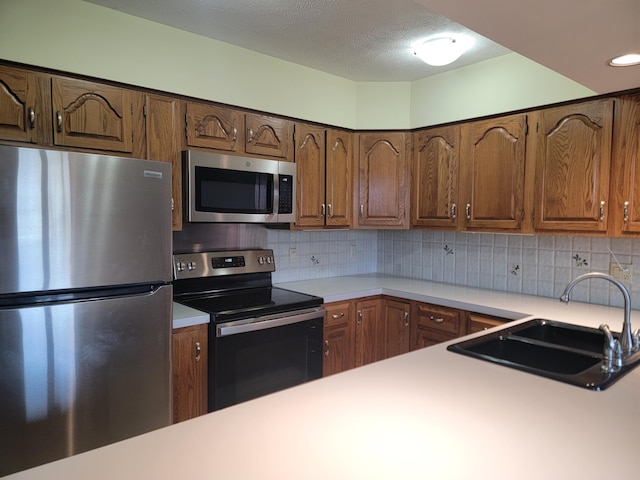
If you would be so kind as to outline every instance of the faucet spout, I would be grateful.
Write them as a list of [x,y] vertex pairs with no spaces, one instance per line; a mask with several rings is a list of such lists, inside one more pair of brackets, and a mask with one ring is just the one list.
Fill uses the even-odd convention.
[[590,272],[577,277],[571,281],[565,288],[560,298],[564,303],[569,303],[569,295],[574,286],[582,281],[593,278],[599,278],[613,283],[622,293],[624,301],[624,315],[623,326],[619,341],[622,355],[627,356],[631,354],[636,346],[634,344],[631,328],[631,304],[629,291],[624,284],[612,276],[598,272]]

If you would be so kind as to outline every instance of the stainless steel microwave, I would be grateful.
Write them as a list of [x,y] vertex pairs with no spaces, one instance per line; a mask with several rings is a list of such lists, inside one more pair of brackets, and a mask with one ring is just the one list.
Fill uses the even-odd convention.
[[189,222],[269,223],[291,223],[295,222],[296,168],[295,163],[289,162],[245,157],[190,150],[183,152],[183,164],[185,200],[185,207]]

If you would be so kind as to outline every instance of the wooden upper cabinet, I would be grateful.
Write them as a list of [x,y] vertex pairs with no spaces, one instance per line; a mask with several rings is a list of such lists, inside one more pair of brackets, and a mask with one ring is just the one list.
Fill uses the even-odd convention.
[[333,129],[326,129],[326,178],[325,197],[327,205],[327,214],[325,220],[326,226],[339,227],[350,227],[352,223],[352,200],[353,142],[353,136],[351,132]]
[[358,181],[357,225],[363,227],[372,227],[383,228],[387,227],[408,228],[409,215],[406,211],[409,203],[407,152],[407,142],[408,134],[400,132],[377,132],[358,134],[358,162],[359,166]]
[[611,206],[609,210],[616,225],[615,232],[626,235],[640,233],[640,95],[638,96],[626,96],[616,101],[614,125],[613,163],[610,193]]
[[349,132],[335,129],[326,129],[303,124],[296,124],[295,139],[295,161],[297,165],[297,203],[296,226],[301,227],[351,227],[352,202],[353,134]]
[[459,208],[466,229],[484,229],[513,231],[521,228],[524,211],[524,182],[527,124],[527,115],[515,115],[467,123],[462,125],[460,163],[461,167],[461,204]]
[[184,147],[181,131],[184,103],[175,97],[152,94],[147,94],[145,98],[145,150],[147,159],[166,162],[172,164],[172,230],[181,230],[182,226],[182,169],[181,152]]
[[276,157],[291,161],[293,160],[293,150],[292,152],[294,124],[290,121],[280,118],[256,114],[245,114],[245,151],[250,154]]
[[297,124],[295,135],[295,159],[297,173],[296,177],[297,185],[296,225],[303,227],[323,226],[325,222],[326,209],[325,196],[325,132],[323,128],[301,124]]
[[455,229],[458,223],[458,186],[460,125],[449,126],[414,132],[413,137],[413,176],[411,210],[411,225],[415,227],[444,228]]
[[59,77],[52,77],[52,102],[54,129],[54,145],[129,153],[133,153],[133,116],[135,91],[91,82]]
[[238,110],[197,102],[186,102],[186,129],[187,145],[234,152],[238,151],[243,152],[244,148],[244,114]]
[[0,140],[45,144],[51,144],[51,116],[50,84],[47,77],[36,73],[24,70],[0,65]]
[[535,144],[535,205],[534,226],[537,231],[559,231],[606,232],[608,227],[608,197],[613,115],[613,99],[606,99],[543,110],[538,113]]

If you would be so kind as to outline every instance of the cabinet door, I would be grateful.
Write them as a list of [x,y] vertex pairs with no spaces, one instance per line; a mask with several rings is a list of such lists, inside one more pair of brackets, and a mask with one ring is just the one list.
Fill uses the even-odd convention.
[[301,124],[297,124],[295,135],[295,158],[297,174],[296,225],[303,227],[323,226],[325,222],[326,207],[325,198],[325,134],[323,128]]
[[208,351],[207,345],[208,337],[208,324],[199,325],[175,329],[172,336],[173,343],[172,348],[173,392],[173,419],[175,423],[207,413],[207,373]]
[[51,119],[50,86],[48,78],[33,72],[4,66],[0,66],[0,139],[4,140],[42,144],[51,144]]
[[356,366],[361,366],[373,362],[384,359],[385,355],[385,328],[382,318],[382,300],[378,298],[358,301],[356,305]]
[[293,160],[293,123],[284,119],[262,115],[254,114],[245,114],[246,137],[245,142],[245,151],[252,154],[276,157],[291,161]]
[[383,316],[386,330],[385,335],[385,341],[386,345],[385,358],[387,358],[404,353],[408,352],[410,347],[410,302],[396,300],[384,299],[384,312]]
[[233,152],[243,149],[244,116],[242,112],[233,109],[197,102],[186,102],[186,129],[187,145]]
[[358,226],[393,227],[408,228],[408,216],[406,212],[408,201],[406,140],[408,136],[403,133],[368,133],[359,135],[359,189]]
[[325,195],[327,206],[327,213],[325,221],[327,226],[342,227],[351,227],[353,196],[352,198],[353,156],[353,133],[332,129],[327,129],[326,134],[326,184]]
[[181,152],[183,148],[183,144],[181,132],[183,103],[178,99],[173,97],[149,94],[145,98],[145,124],[146,158],[152,160],[168,162],[172,165],[172,219],[173,230],[182,230],[182,171]]
[[521,228],[524,211],[524,183],[527,119],[527,115],[515,115],[493,119],[462,124],[461,137],[461,196],[465,227],[470,229],[517,230]]
[[509,320],[502,318],[469,312],[467,314],[467,333],[469,334],[478,332],[490,329],[499,326],[503,325],[509,321]]
[[543,110],[538,113],[535,147],[536,189],[534,226],[537,231],[607,231],[608,221],[608,197],[613,108],[613,100],[608,99]]
[[90,82],[58,77],[53,77],[52,82],[52,104],[54,119],[54,145],[128,153],[133,152],[133,97],[136,93],[126,89]]
[[614,137],[611,186],[609,196],[611,204],[609,211],[616,224],[615,233],[620,234],[640,234],[640,96],[627,96],[616,100],[614,126]]
[[457,209],[460,127],[454,126],[438,128],[414,133],[412,202],[411,201],[411,225],[419,227],[449,228],[454,230],[457,225]]
[[411,350],[422,348],[458,337],[466,333],[461,320],[460,310],[428,304],[420,302],[412,302],[411,343]]
[[351,302],[339,302],[325,305],[326,312],[325,316],[324,333],[323,377],[344,371],[355,367],[355,321],[354,317],[355,307],[355,303]]

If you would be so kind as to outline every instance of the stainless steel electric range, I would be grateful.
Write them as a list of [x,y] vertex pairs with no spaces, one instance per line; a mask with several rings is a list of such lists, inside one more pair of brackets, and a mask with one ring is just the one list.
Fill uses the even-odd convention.
[[210,314],[209,335],[209,369],[208,402],[209,412],[322,377],[322,337],[324,314],[322,298],[272,286],[272,272],[276,270],[273,250],[241,250],[174,254],[174,301]]

